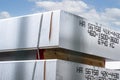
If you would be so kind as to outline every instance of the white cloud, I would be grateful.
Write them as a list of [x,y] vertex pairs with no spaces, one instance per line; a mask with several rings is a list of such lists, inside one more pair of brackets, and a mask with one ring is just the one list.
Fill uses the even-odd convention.
[[115,18],[120,17],[120,9],[116,8],[106,8],[105,11],[108,15],[109,16],[113,18]]
[[10,16],[10,15],[7,11],[4,11],[0,12],[0,19],[7,18],[11,17]]
[[106,8],[104,12],[102,12],[100,16],[102,17],[100,18],[109,24],[111,24],[113,26],[120,26],[120,9],[118,8]]
[[47,1],[40,1],[36,2],[37,7],[41,7],[47,10],[54,10],[59,9],[72,12],[76,13],[81,12],[85,12],[83,11],[88,9],[87,3],[86,5],[83,1],[79,0],[80,1],[69,0],[65,0],[61,2]]
[[94,8],[90,8],[92,9],[88,9],[90,10],[84,13],[84,11],[81,15],[87,18],[88,19],[93,20],[91,21],[96,21],[96,22],[104,24],[104,25],[113,27],[116,26],[116,27],[120,26],[120,9],[118,8],[107,8],[102,12],[97,12]]
[[84,1],[85,0],[64,0],[56,2],[52,0],[46,0],[48,1],[42,0],[31,0],[35,2],[37,9],[40,8],[42,8],[46,10],[54,10],[59,9],[71,12],[77,14],[86,18],[90,20],[95,21],[102,24],[109,26],[113,25],[118,26],[120,26],[120,9],[118,8],[107,8],[102,11],[104,12],[97,12],[97,10],[91,5],[86,4]]
[[114,23],[114,24],[120,26],[120,20],[115,22]]

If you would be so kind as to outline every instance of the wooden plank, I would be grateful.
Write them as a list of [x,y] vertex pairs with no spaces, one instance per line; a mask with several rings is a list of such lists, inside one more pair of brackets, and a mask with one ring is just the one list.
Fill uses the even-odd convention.
[[78,55],[78,52],[69,51],[69,50],[62,49],[58,48],[60,49],[48,49],[44,50],[44,54],[43,52],[44,59],[59,59],[66,60],[70,61],[77,62],[90,65],[102,67],[105,67],[105,59],[100,57],[86,54],[79,53]]

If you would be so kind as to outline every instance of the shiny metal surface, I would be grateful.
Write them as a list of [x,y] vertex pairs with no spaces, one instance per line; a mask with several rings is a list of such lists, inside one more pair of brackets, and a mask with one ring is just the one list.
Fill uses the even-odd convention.
[[33,71],[34,65],[35,62],[33,61],[6,61],[8,62],[4,61],[6,62],[0,62],[0,80],[32,80]]
[[[93,66],[83,64],[67,61],[52,59],[50,60],[41,60],[25,61],[10,61],[0,62],[0,80],[114,80],[120,80],[120,71],[112,70],[107,69]],[[32,79],[33,75],[33,72],[34,68],[35,68],[34,77],[33,79]],[[35,64],[36,61],[36,68],[34,66]]]
[[57,71],[56,75],[57,73],[56,78],[56,80],[115,80],[113,79],[117,80],[120,80],[120,71],[107,69],[99,67],[92,66],[78,63],[66,61],[57,60],[57,66],[56,73]]
[[44,77],[44,69],[45,71],[44,67],[45,69],[44,65],[44,61],[42,60],[40,61],[36,61],[36,66],[34,76],[34,80],[45,80]]
[[43,13],[43,18],[42,23],[41,30],[40,34],[41,33],[40,37],[40,41],[39,46],[41,48],[56,47],[59,46],[59,30],[60,26],[59,28],[60,22],[59,24],[60,18],[60,10],[57,11],[49,12],[47,12]]
[[[60,23],[60,27],[59,34],[60,32],[59,36],[60,34],[59,40],[60,44],[59,42],[59,47],[68,49],[73,50],[79,52],[85,53],[98,56],[108,59],[115,60],[120,60],[119,55],[120,57],[120,42],[119,44],[120,38],[120,32],[116,31],[113,29],[111,29],[103,25],[99,24],[95,22],[92,22],[79,16],[75,15],[62,11],[61,12]],[[112,44],[114,45],[111,45]]]
[[[110,29],[102,25],[95,22],[92,22],[79,16],[63,11],[58,10],[56,11],[45,12],[43,13],[26,16],[16,18],[12,18],[3,20],[0,20],[0,52],[4,52],[14,50],[22,50],[29,49],[31,50],[39,48],[62,48],[75,51],[84,53],[88,54],[102,57],[106,59],[115,60],[120,60],[119,55],[120,57],[120,54],[117,52],[120,52],[120,34],[118,31],[114,31],[114,29]],[[41,15],[43,15],[43,17],[41,20]]]
[[[75,51],[84,53],[88,54],[102,57],[106,59],[115,60],[120,60],[119,55],[120,57],[120,54],[117,52],[120,52],[120,44],[119,46],[120,38],[120,34],[119,32],[114,30],[115,29],[110,29],[103,25],[99,24],[95,22],[92,22],[86,19],[76,15],[63,11],[55,11],[54,10],[53,15],[52,14],[52,12],[45,13],[46,17],[44,15],[41,29],[41,33],[39,47],[42,48],[62,48]],[[50,40],[49,37],[49,36],[51,36]],[[52,16],[52,20],[51,18],[51,14]],[[50,24],[51,23],[53,24]]]
[[35,14],[21,17],[11,18],[0,20],[0,51],[14,50],[27,49],[31,48],[32,49],[37,47],[38,36],[40,24],[41,13],[37,14]]

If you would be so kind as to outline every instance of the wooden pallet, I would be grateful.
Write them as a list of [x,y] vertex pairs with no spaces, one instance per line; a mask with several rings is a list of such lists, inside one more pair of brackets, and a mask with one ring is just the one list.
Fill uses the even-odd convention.
[[105,67],[105,59],[97,56],[89,55],[88,54],[75,52],[63,49],[59,49],[61,48],[57,49],[49,49],[41,50],[39,51],[43,53],[39,56],[41,56],[41,59],[59,59],[66,60],[70,61],[77,62],[90,65],[102,67]]

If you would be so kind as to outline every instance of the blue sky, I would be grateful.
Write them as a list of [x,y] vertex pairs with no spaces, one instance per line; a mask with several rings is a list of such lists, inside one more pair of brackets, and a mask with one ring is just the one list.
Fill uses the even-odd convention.
[[0,0],[0,18],[6,18],[10,17],[19,16],[35,13],[49,10],[53,10],[60,9],[71,12],[84,17],[91,20],[99,22],[108,26],[114,26],[118,28],[120,25],[120,0]]
[[101,11],[102,10],[106,8],[116,8],[114,7],[120,8],[120,0],[82,0],[88,4],[93,5],[96,9]]
[[31,10],[34,5],[34,3],[26,0],[0,0],[0,12],[5,11],[9,12],[11,15],[12,16],[17,16],[31,13]]
[[[31,9],[35,8],[36,4],[35,5],[35,1],[38,1],[36,0],[30,0],[32,1],[28,0],[0,0],[0,12],[5,11],[9,12],[11,15],[12,16],[16,16],[28,14],[32,13],[36,13]],[[73,0],[76,1],[83,1],[87,4],[94,7],[97,11],[102,11],[106,8],[120,8],[120,0]],[[46,0],[47,1],[60,2],[64,0]],[[45,1],[45,0],[37,0],[39,1]]]

